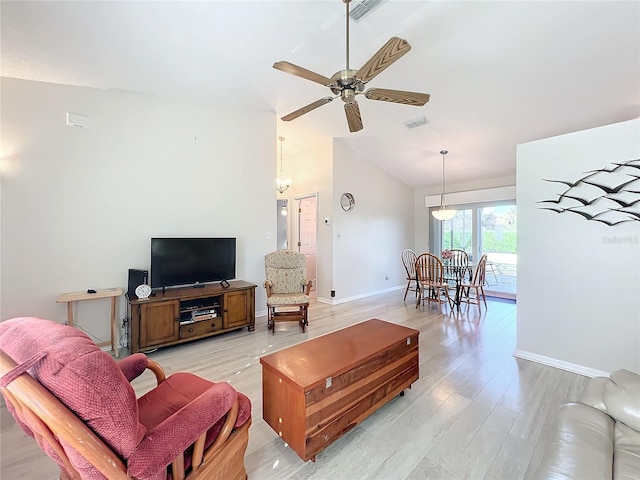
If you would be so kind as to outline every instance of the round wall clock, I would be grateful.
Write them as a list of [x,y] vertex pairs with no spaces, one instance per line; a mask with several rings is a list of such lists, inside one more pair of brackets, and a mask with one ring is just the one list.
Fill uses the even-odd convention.
[[341,208],[345,211],[351,211],[355,205],[355,201],[354,196],[350,193],[344,193],[341,197],[340,202]]
[[151,293],[151,289],[149,285],[143,284],[142,284],[137,287],[136,286],[135,292],[136,296],[140,299],[145,299],[149,297]]

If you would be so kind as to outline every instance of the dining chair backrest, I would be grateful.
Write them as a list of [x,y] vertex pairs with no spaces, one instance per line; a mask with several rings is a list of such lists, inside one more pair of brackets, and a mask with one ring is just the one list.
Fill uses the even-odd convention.
[[451,255],[449,259],[448,259],[446,263],[453,267],[465,267],[469,265],[469,261],[468,254],[464,250],[460,249],[451,249],[449,251]]
[[444,269],[442,261],[437,256],[430,253],[423,253],[417,257],[416,264],[416,272],[419,283],[432,283],[436,284],[444,282]]
[[414,251],[410,249],[407,249],[402,252],[402,261],[407,275],[407,279],[416,279],[416,272],[415,265],[417,256]]
[[474,273],[473,284],[483,286],[485,282],[486,264],[488,255],[484,253],[481,257],[479,262],[476,268]]

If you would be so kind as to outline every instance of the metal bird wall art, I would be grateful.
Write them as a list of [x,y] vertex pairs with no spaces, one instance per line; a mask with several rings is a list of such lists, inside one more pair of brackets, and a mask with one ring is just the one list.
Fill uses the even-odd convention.
[[603,223],[609,226],[613,226],[629,222],[640,222],[640,176],[637,172],[640,168],[640,159],[623,162],[612,162],[613,168],[609,167],[584,172],[584,176],[575,180],[541,179],[546,182],[563,185],[568,187],[555,198],[536,202],[541,210],[546,210],[561,214],[567,213],[581,216],[585,220]]

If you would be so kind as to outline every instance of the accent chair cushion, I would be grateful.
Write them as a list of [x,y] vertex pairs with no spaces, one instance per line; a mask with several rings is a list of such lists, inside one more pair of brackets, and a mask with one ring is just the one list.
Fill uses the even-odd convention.
[[[141,423],[146,427],[149,436],[158,436],[171,439],[171,443],[188,445],[192,444],[208,422],[208,418],[221,418],[207,432],[204,449],[208,448],[213,443],[220,432],[226,418],[226,413],[237,398],[240,405],[235,427],[242,426],[251,416],[251,403],[247,397],[234,389],[231,385],[225,382],[214,383],[192,374],[180,372],[172,375],[154,389],[138,399]],[[165,465],[172,461],[175,452],[171,448],[148,451],[143,450],[134,456],[129,466],[130,473],[148,478],[158,465]],[[202,396],[205,392],[215,395],[216,402],[209,403],[209,408],[189,408],[188,422],[172,422],[171,417],[180,410],[196,404],[198,400],[207,400]],[[185,452],[185,469],[191,465],[192,448]],[[170,478],[170,470],[166,474],[162,473],[161,478]],[[166,434],[168,428],[171,434]]]
[[309,296],[302,293],[298,294],[273,294],[267,298],[267,306],[284,306],[300,304],[300,305],[309,304]]

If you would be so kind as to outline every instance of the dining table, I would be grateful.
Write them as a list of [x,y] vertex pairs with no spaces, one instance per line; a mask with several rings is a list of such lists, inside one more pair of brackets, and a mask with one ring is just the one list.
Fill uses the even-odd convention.
[[471,262],[463,265],[450,265],[443,261],[444,271],[444,278],[447,283],[455,287],[455,294],[453,298],[453,302],[459,313],[462,301],[463,293],[463,289],[462,285],[467,281],[470,283],[473,277],[473,270],[476,264]]

